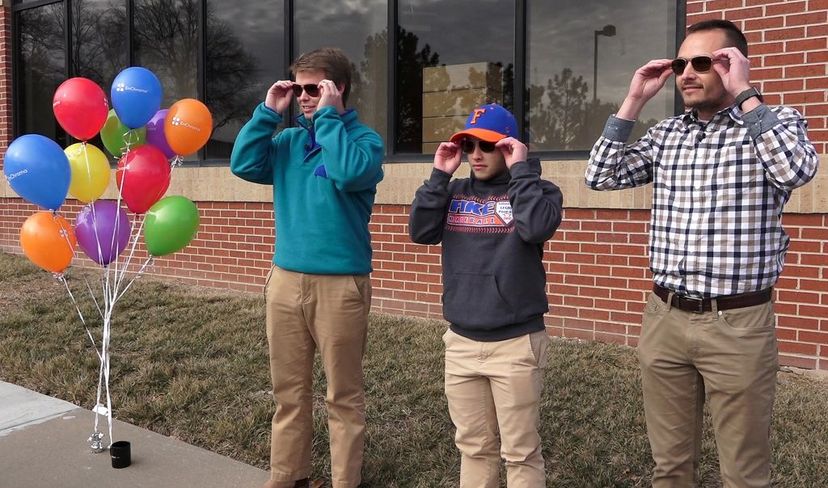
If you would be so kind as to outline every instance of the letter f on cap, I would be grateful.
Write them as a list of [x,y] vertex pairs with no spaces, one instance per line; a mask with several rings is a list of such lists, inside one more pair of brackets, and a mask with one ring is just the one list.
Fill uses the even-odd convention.
[[481,117],[486,111],[485,109],[479,108],[474,110],[472,119],[469,123],[470,125],[476,123],[479,117]]

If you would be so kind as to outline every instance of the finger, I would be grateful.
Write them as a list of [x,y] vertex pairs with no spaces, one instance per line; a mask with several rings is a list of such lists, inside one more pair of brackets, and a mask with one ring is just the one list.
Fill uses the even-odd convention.
[[515,139],[511,137],[507,137],[496,142],[495,147],[501,150],[506,150],[509,152],[513,152]]
[[720,49],[713,52],[713,59],[724,59],[726,58],[730,60],[746,59],[740,51],[734,47],[728,47]]
[[664,71],[660,74],[659,79],[659,83],[663,84],[664,83],[666,82],[667,78],[669,78],[673,73],[671,69],[664,69]]

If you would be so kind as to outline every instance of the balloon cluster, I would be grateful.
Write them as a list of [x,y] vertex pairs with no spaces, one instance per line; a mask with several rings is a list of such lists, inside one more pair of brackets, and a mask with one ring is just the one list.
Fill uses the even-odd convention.
[[[60,126],[70,135],[80,141],[63,149],[53,140],[38,134],[22,135],[10,144],[5,155],[4,173],[12,189],[24,199],[44,209],[28,218],[22,226],[20,240],[25,255],[38,266],[54,273],[62,273],[71,263],[77,243],[90,259],[105,267],[115,260],[126,247],[132,232],[131,219],[120,203],[137,216],[146,215],[141,224],[146,247],[151,256],[161,256],[175,252],[186,246],[196,233],[199,220],[196,205],[184,197],[174,196],[163,198],[170,183],[171,169],[181,163],[182,157],[196,152],[208,141],[212,128],[212,116],[204,103],[194,99],[181,99],[167,109],[161,109],[162,87],[156,75],[143,67],[128,67],[113,79],[110,94],[112,109],[102,88],[89,79],[77,77],[66,80],[56,89],[53,100],[53,112]],[[99,134],[105,149],[118,161],[114,179],[118,190],[118,201],[99,200],[109,186],[111,177],[110,161],[103,151],[87,141]],[[57,213],[68,195],[86,204],[77,215],[74,227]]]
[[[113,81],[110,94],[112,109],[103,90],[92,81],[81,77],[68,79],[57,88],[53,101],[53,112],[58,122],[69,135],[81,141],[63,149],[53,140],[38,134],[22,135],[10,144],[5,155],[4,173],[13,190],[24,199],[44,209],[29,217],[21,227],[20,242],[25,255],[38,266],[53,273],[65,286],[100,360],[94,430],[89,440],[92,451],[101,452],[104,438],[98,427],[98,414],[105,414],[109,422],[109,439],[112,439],[112,404],[109,386],[111,321],[115,304],[156,256],[163,256],[185,248],[196,234],[199,222],[196,204],[182,196],[163,197],[169,187],[172,169],[180,164],[183,156],[196,152],[208,141],[212,128],[212,116],[205,105],[194,99],[181,99],[167,109],[161,109],[162,87],[156,75],[142,67],[130,67],[120,72]],[[101,265],[105,275],[101,280],[100,300],[87,281],[86,285],[100,315],[102,326],[97,344],[63,274],[71,262],[78,246],[89,258]],[[99,134],[105,148],[117,161],[115,180],[118,192],[117,200],[100,200],[111,180],[110,161],[102,150],[87,141]],[[124,287],[124,279],[142,230],[149,257]],[[58,213],[68,194],[86,204],[78,213],[73,226]],[[137,233],[126,208],[134,214],[132,220],[140,219]],[[117,259],[129,246],[130,250],[125,260]]]

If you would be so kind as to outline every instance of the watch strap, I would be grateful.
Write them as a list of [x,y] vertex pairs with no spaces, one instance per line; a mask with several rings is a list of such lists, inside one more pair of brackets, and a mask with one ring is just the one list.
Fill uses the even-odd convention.
[[750,87],[737,95],[735,99],[735,104],[741,111],[741,107],[744,101],[748,100],[749,98],[756,97],[758,98],[760,102],[764,101],[762,96],[760,92],[754,87]]

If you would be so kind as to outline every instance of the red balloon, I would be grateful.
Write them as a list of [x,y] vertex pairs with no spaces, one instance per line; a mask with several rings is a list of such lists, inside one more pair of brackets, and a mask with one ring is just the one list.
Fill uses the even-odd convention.
[[129,151],[118,163],[116,174],[116,183],[127,206],[134,213],[143,214],[165,194],[170,182],[170,165],[162,152],[152,145],[143,145]]
[[97,84],[87,78],[75,77],[64,81],[55,92],[53,100],[53,111],[56,118],[63,129],[73,137],[82,141],[86,141],[98,134],[106,121],[109,109],[105,93]]

